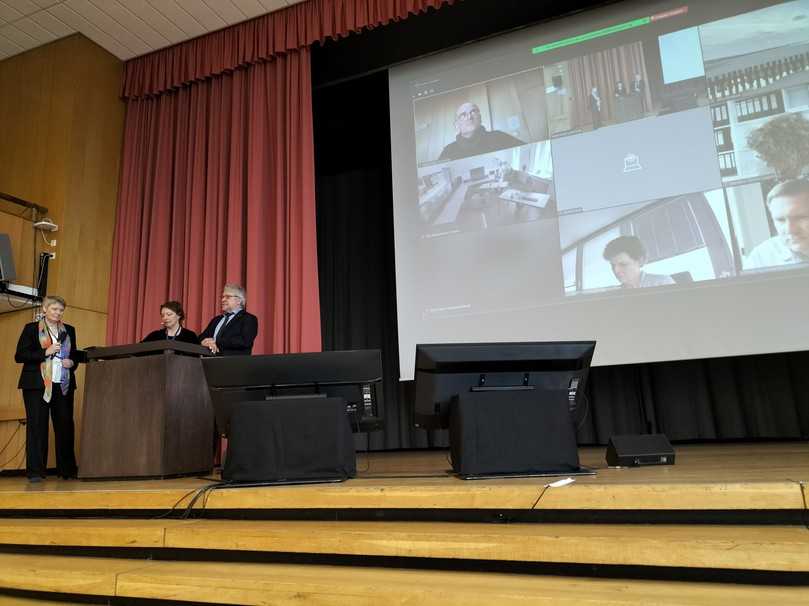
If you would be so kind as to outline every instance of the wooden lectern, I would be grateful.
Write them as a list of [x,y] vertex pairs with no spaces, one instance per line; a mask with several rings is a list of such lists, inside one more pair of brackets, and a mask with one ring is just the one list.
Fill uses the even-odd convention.
[[200,360],[201,356],[211,355],[208,349],[192,344],[168,340],[88,350],[78,476],[82,479],[163,477],[210,472],[213,464],[214,415]]

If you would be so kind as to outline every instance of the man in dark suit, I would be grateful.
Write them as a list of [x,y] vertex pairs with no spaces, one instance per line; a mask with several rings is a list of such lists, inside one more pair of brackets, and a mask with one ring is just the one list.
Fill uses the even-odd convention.
[[645,84],[642,78],[640,73],[635,73],[634,78],[631,84],[630,91],[631,95],[641,95],[645,93]]
[[258,330],[258,321],[256,317],[245,310],[246,294],[244,288],[236,284],[226,284],[223,289],[221,300],[222,314],[215,317],[211,320],[206,328],[199,336],[200,344],[218,355],[250,355]]
[[601,115],[602,103],[597,86],[593,86],[589,98],[590,109],[592,114],[593,128],[594,130],[601,127]]

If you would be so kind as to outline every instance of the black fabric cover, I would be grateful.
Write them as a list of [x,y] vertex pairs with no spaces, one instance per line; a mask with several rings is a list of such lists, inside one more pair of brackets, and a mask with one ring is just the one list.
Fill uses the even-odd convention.
[[578,471],[579,463],[575,433],[568,408],[568,394],[566,390],[548,391],[547,390],[467,392],[452,400],[450,407],[450,447],[454,471],[462,476],[471,475],[538,473]]
[[356,476],[356,464],[352,433],[345,411],[345,401],[341,398],[282,398],[268,401],[243,402],[234,407],[231,419],[227,456],[222,476],[224,481],[241,482],[266,482],[344,479]]

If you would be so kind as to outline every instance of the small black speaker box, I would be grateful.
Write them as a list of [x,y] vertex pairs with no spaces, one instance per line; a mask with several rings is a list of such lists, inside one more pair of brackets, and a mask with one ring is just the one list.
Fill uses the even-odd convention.
[[0,236],[0,282],[9,282],[15,279],[16,275],[14,265],[10,238],[8,234],[2,233]]
[[626,467],[650,465],[672,465],[675,461],[675,453],[667,437],[662,434],[648,434],[644,435],[616,435],[611,437],[606,452],[606,460],[609,466],[617,466]]

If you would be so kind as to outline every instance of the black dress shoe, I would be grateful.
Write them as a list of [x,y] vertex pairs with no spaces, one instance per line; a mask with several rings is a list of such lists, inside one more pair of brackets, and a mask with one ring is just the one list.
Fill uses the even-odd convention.
[[30,483],[38,483],[42,482],[44,478],[40,476],[30,476],[32,477],[28,477],[29,484]]

